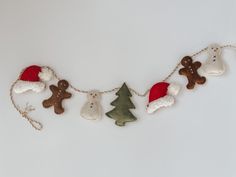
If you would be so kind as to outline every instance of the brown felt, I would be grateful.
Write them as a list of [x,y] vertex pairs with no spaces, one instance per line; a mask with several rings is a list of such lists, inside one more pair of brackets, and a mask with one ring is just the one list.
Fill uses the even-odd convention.
[[69,83],[65,80],[61,80],[58,82],[58,86],[52,85],[50,87],[51,93],[52,91],[52,96],[49,98],[43,101],[43,103],[42,103],[44,108],[48,108],[53,106],[54,107],[54,111],[56,114],[60,114],[64,112],[64,107],[63,109],[62,102],[63,100],[71,97],[72,96],[71,93],[65,91],[69,87]]
[[193,89],[194,88],[196,83],[199,84],[204,84],[206,82],[206,78],[202,76],[201,77],[197,71],[201,66],[201,63],[199,61],[193,62],[193,59],[189,56],[185,56],[181,61],[181,63],[183,67],[179,70],[179,74],[182,75],[186,76],[188,80],[188,84],[185,86],[189,89]]

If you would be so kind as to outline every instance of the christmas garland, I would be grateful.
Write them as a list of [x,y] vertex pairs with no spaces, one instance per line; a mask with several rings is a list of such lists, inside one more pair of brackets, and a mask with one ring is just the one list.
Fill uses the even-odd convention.
[[[102,95],[109,93],[116,92],[117,98],[110,104],[115,108],[104,114],[109,118],[114,119],[117,126],[123,126],[128,122],[132,122],[138,120],[131,111],[130,109],[135,109],[135,107],[131,100],[132,94],[142,97],[146,97],[148,94],[148,102],[146,106],[147,113],[151,114],[164,107],[168,107],[174,104],[175,100],[175,96],[177,96],[181,87],[179,84],[167,82],[176,71],[187,79],[188,83],[186,85],[186,89],[194,89],[196,85],[202,85],[207,81],[206,77],[211,75],[216,76],[223,75],[226,69],[225,64],[221,56],[222,49],[227,48],[236,49],[236,46],[228,45],[221,46],[217,44],[212,44],[207,47],[192,55],[183,57],[171,73],[162,81],[155,84],[143,94],[139,93],[132,88],[127,86],[125,82],[121,87],[118,87],[107,91],[91,90],[86,91],[78,89],[64,80],[58,77],[53,69],[47,66],[40,66],[34,65],[24,68],[15,82],[11,85],[10,96],[12,103],[15,108],[21,115],[24,118],[37,130],[42,130],[43,126],[41,123],[31,118],[28,114],[35,109],[31,105],[27,104],[24,108],[20,108],[16,103],[14,97],[14,93],[19,94],[31,91],[38,93],[45,90],[47,82],[57,78],[58,82],[57,85],[50,85],[49,88],[53,94],[42,102],[42,106],[45,108],[49,108],[53,107],[56,114],[61,114],[65,111],[62,104],[63,100],[71,98],[72,94],[66,90],[69,88],[76,92],[82,93],[87,95],[87,102],[83,105],[80,113],[83,118],[90,120],[96,120],[102,118],[103,111],[100,103]],[[197,56],[207,51],[208,56],[207,60],[202,64],[198,61],[193,61]]]

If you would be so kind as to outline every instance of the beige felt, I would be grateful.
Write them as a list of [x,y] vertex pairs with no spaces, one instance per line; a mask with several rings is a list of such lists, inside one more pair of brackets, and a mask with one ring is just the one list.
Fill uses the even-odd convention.
[[208,58],[204,64],[203,63],[202,69],[205,74],[208,75],[218,76],[224,74],[225,70],[225,65],[223,60],[222,59],[221,53],[221,49],[219,45],[217,44],[213,44],[209,46],[207,52],[208,50]]
[[83,118],[90,120],[94,120],[101,119],[102,115],[102,107],[100,103],[101,98],[101,94],[96,90],[91,90],[87,95],[87,100],[83,106],[80,113]]

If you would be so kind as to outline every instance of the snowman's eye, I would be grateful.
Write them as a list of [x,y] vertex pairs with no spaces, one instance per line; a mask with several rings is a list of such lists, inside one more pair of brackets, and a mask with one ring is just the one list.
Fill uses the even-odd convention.
[[214,58],[213,62],[217,61],[215,60]]
[[92,96],[94,94],[91,93],[90,95]]

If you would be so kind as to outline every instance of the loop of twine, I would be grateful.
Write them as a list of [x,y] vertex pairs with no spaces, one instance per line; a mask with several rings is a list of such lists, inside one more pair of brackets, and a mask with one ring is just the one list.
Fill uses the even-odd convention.
[[24,109],[25,110],[22,110],[16,105],[13,94],[13,88],[16,83],[19,80],[17,80],[11,85],[10,92],[10,98],[13,105],[16,110],[20,113],[22,117],[26,119],[32,126],[35,129],[39,131],[41,131],[43,129],[43,125],[39,122],[35,120],[30,117],[29,117],[28,113],[35,110],[32,106],[27,103]]
[[37,130],[41,131],[43,129],[43,125],[39,122],[29,117],[27,112],[23,112],[21,113],[22,117],[26,118],[26,119],[32,126],[34,128]]

